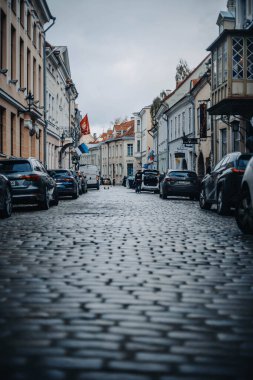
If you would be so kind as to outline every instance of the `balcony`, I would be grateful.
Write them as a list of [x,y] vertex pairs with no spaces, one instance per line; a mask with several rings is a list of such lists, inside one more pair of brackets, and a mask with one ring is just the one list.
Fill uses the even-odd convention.
[[234,30],[224,30],[215,41],[211,44],[207,50],[211,51],[212,57],[212,75],[211,106],[208,111],[212,115],[236,115],[249,116],[253,114],[252,102],[253,100],[253,30]]

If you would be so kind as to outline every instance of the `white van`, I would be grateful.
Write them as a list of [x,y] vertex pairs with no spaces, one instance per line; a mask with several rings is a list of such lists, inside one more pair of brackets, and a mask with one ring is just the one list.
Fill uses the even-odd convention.
[[87,187],[90,188],[96,188],[98,191],[99,189],[99,169],[96,165],[86,164],[82,165],[82,163],[79,168],[80,171],[86,176],[87,182]]

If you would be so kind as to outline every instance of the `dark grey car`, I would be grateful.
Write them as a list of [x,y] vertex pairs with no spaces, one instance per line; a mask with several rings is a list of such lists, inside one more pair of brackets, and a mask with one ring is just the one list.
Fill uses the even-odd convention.
[[200,186],[199,181],[197,174],[193,171],[181,170],[169,170],[164,178],[160,184],[160,197],[165,199],[169,196],[179,196],[190,197],[190,199],[198,199],[199,195]]
[[12,191],[13,203],[18,204],[32,204],[36,203],[41,209],[46,210],[50,208],[50,204],[58,205],[58,195],[55,181],[50,176],[42,164],[37,160],[33,158],[27,159],[5,159],[0,161],[0,173],[4,174],[9,180],[11,185]]
[[5,218],[10,217],[12,212],[12,192],[10,182],[7,177],[1,174],[0,175],[0,217]]
[[223,157],[221,161],[217,164],[213,170],[204,177],[201,183],[201,189],[199,202],[202,209],[210,209],[213,204],[217,204],[217,214],[224,215],[228,213],[230,208],[236,206],[239,199],[240,189],[244,172],[247,165],[252,156],[251,154],[237,152],[233,152]]

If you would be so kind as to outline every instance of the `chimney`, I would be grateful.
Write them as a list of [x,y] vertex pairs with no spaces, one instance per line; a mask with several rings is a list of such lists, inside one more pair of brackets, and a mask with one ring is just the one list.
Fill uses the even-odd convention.
[[227,3],[227,7],[228,11],[233,12],[231,13],[235,13],[236,7],[236,0],[228,0]]

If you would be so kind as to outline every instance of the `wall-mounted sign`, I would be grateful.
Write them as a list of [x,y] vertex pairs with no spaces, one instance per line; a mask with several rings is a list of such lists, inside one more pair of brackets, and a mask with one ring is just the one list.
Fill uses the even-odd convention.
[[186,145],[198,144],[198,140],[197,138],[193,138],[183,137],[182,140],[183,140],[183,144]]
[[175,152],[175,158],[185,158],[185,153],[179,152]]

